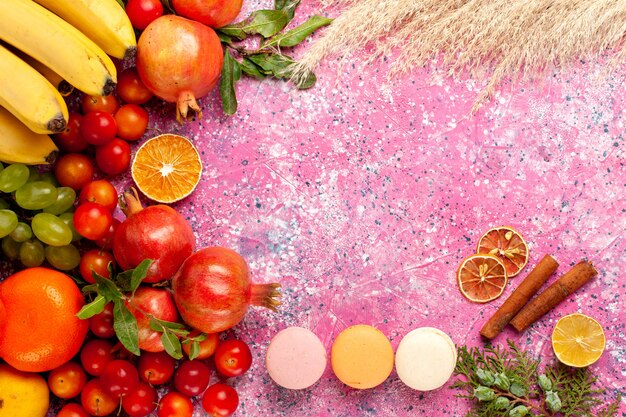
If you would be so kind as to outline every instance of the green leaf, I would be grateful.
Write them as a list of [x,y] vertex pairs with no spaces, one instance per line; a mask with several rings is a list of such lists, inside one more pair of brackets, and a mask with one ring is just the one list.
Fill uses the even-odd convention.
[[159,319],[153,316],[152,316],[149,323],[151,329],[156,331],[163,332],[167,330],[173,331],[180,330],[185,330],[186,328],[184,324],[176,322],[172,322]]
[[233,43],[233,38],[230,36],[218,31],[215,32],[217,33],[219,40],[220,38],[220,42],[230,45]]
[[130,291],[134,293],[139,286],[143,280],[147,275],[149,269],[153,262],[151,259],[144,259],[137,267],[132,270],[130,281]]
[[270,41],[263,46],[271,46],[275,45],[279,47],[291,47],[295,46],[304,40],[308,36],[321,27],[329,25],[333,20],[322,16],[317,15],[312,17],[299,26],[285,33],[276,36],[269,40]]
[[286,11],[282,10],[256,10],[250,16],[250,20],[242,28],[244,32],[251,35],[255,34],[259,34],[264,37],[268,38],[280,32],[290,21],[289,17]]
[[295,14],[296,7],[301,3],[301,0],[275,0],[275,9],[279,10],[283,10],[287,13],[289,20],[292,20]]
[[108,279],[103,277],[98,274],[94,272],[92,274],[97,285],[98,293],[106,298],[107,300],[112,301],[120,300],[123,298],[123,294],[116,285],[115,283]]
[[97,314],[102,312],[107,303],[107,301],[105,297],[99,294],[93,301],[88,304],[84,305],[81,309],[77,314],[77,317],[81,319],[88,319],[92,317]]
[[216,30],[217,33],[221,40],[224,36],[230,39],[234,38],[238,40],[245,40],[248,35],[243,29],[245,22],[241,22],[236,24],[224,26]]
[[113,282],[118,286],[121,291],[134,293],[134,292],[145,277],[149,268],[152,263],[152,259],[144,259],[135,269],[131,269],[121,272],[113,277]]
[[128,351],[136,355],[141,354],[138,346],[138,329],[136,319],[126,306],[122,300],[114,300],[114,329],[119,340]]
[[294,61],[288,56],[276,54],[263,53],[261,54],[250,55],[248,58],[261,69],[264,73],[273,75],[278,78],[287,78],[289,75],[289,67]]
[[240,64],[242,72],[249,76],[257,78],[263,78],[267,75],[260,71],[260,68],[256,64],[246,57],[244,57]]
[[98,288],[96,284],[90,284],[82,287],[82,292],[85,294],[93,292],[97,292],[97,290]]
[[164,331],[161,337],[162,342],[166,352],[171,356],[176,359],[180,359],[183,357],[181,343],[177,336],[167,331]]
[[196,340],[192,340],[191,343],[189,353],[189,359],[192,360],[198,357],[200,353],[200,342]]
[[237,110],[237,103],[235,87],[235,83],[240,79],[241,73],[241,68],[238,61],[234,58],[228,50],[225,50],[220,86],[220,91],[222,102],[222,107],[225,114],[230,115],[235,114]]
[[124,271],[116,275],[112,275],[112,280],[119,289],[124,292],[131,292],[131,279],[133,271],[131,268],[130,270]]

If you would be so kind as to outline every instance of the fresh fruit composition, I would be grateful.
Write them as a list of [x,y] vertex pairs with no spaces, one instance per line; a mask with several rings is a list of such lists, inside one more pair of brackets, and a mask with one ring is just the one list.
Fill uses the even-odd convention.
[[[246,259],[233,249],[211,245],[198,249],[192,221],[173,205],[191,196],[203,177],[203,155],[189,138],[162,129],[152,118],[155,104],[172,103],[179,123],[211,113],[201,99],[219,91],[224,115],[237,111],[235,84],[243,77],[291,80],[293,59],[285,53],[332,20],[315,15],[291,30],[287,28],[300,1],[275,1],[273,9],[253,11],[248,17],[240,17],[243,0],[0,0],[0,58],[0,234],[2,259],[17,272],[0,281],[0,417],[44,417],[53,410],[58,417],[121,416],[191,417],[196,413],[226,417],[236,413],[240,402],[238,390],[253,377],[249,373],[259,355],[258,347],[245,339],[255,326],[241,325],[251,305],[279,311],[280,283],[255,283]],[[521,234],[511,226],[489,228],[478,240],[475,253],[462,260],[455,277],[463,297],[484,304],[501,296],[511,278],[521,273],[529,261],[529,248]],[[607,343],[602,326],[591,317],[578,313],[562,317],[554,327],[551,341],[556,358],[569,368],[585,368],[597,362]],[[490,385],[471,392],[481,402],[491,401],[488,387],[496,386],[512,398],[524,399],[505,376],[491,382],[485,371],[468,382]],[[542,406],[557,414],[561,399],[541,378],[537,384],[546,398]],[[300,89],[310,88],[317,82],[313,73],[295,84]],[[597,273],[591,266],[588,273],[575,282],[590,280]],[[144,207],[140,199],[145,197],[151,203]],[[126,179],[134,184],[120,189]]]

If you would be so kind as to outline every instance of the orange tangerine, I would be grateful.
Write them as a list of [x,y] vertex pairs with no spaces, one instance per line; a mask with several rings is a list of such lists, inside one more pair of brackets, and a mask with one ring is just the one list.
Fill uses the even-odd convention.
[[457,271],[457,279],[460,290],[463,295],[471,301],[479,303],[485,303],[493,300],[499,297],[503,292],[508,280],[506,269],[504,265],[497,256],[489,255],[475,254],[467,257],[463,260]]
[[21,371],[30,372],[43,372],[51,370],[67,362],[80,350],[88,330],[88,321],[79,319],[76,315],[85,304],[81,291],[70,277],[58,271],[47,268],[38,267],[25,269],[14,274],[0,283],[0,298],[5,307],[6,321],[3,340],[0,346],[0,357],[11,366]]
[[528,261],[528,247],[521,234],[511,227],[505,226],[491,228],[481,237],[478,243],[476,252],[479,254],[490,254],[498,257],[505,266],[508,278],[516,276],[526,265]]
[[202,172],[202,165],[199,153],[193,144],[185,137],[173,134],[163,134],[147,140],[137,151],[131,167],[131,175],[137,186],[144,195],[153,200],[160,203],[172,203],[187,197],[196,187],[200,180]]
[[552,335],[552,346],[556,356],[559,361],[566,365],[574,367],[585,367],[594,363],[599,359],[603,352],[605,347],[605,335],[602,326],[594,319],[586,315],[579,313],[574,313],[563,317],[559,319],[554,328]]

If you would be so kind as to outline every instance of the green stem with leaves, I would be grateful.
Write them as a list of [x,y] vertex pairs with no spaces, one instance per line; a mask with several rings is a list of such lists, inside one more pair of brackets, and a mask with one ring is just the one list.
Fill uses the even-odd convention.
[[182,358],[182,344],[190,343],[190,359],[196,358],[200,351],[199,343],[206,338],[205,334],[190,336],[191,330],[181,323],[165,321],[144,310],[133,302],[133,295],[145,277],[152,262],[151,260],[144,260],[136,268],[116,274],[110,269],[111,280],[92,272],[95,284],[83,286],[83,292],[95,294],[93,300],[82,308],[77,315],[80,319],[87,319],[103,311],[107,303],[113,303],[114,327],[117,337],[125,348],[130,352],[136,355],[140,355],[137,320],[128,307],[129,305],[149,319],[151,329],[162,334],[161,341],[167,353],[177,359]]

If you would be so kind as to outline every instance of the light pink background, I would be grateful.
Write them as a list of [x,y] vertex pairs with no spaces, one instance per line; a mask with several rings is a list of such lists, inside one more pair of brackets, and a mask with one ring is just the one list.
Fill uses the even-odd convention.
[[[235,116],[223,117],[217,92],[201,100],[205,118],[180,127],[175,123],[173,106],[151,102],[151,125],[164,132],[176,132],[190,137],[201,151],[204,168],[202,182],[191,196],[174,206],[191,220],[199,246],[224,245],[237,250],[248,260],[255,282],[281,282],[285,302],[277,314],[253,307],[243,322],[228,335],[250,342],[254,356],[253,368],[244,376],[230,381],[241,395],[238,416],[464,416],[469,409],[466,400],[456,398],[447,386],[435,392],[419,393],[404,386],[394,373],[382,386],[366,391],[352,390],[335,379],[329,366],[320,383],[304,391],[289,391],[278,387],[268,378],[263,359],[271,337],[286,326],[304,326],[317,333],[329,351],[333,338],[347,326],[359,323],[373,324],[389,336],[395,349],[402,336],[418,326],[435,326],[448,333],[456,344],[480,345],[479,329],[522,278],[512,279],[502,298],[483,306],[463,299],[454,280],[459,261],[473,252],[477,239],[490,227],[509,224],[520,230],[530,247],[529,271],[546,252],[556,257],[561,265],[550,283],[583,257],[593,261],[600,276],[521,335],[508,328],[495,343],[511,338],[549,362],[554,360],[549,336],[558,317],[577,311],[596,317],[604,326],[607,338],[606,352],[592,369],[612,394],[625,388],[626,354],[624,349],[626,240],[625,94],[626,66],[603,79],[602,62],[584,62],[527,82],[502,85],[495,97],[473,116],[468,113],[485,80],[444,78],[442,68],[418,69],[394,85],[387,96],[381,89],[386,73],[385,64],[363,65],[358,54],[342,63],[329,58],[317,72],[318,84],[309,91],[298,91],[289,83],[243,79],[237,86],[239,109]],[[298,9],[298,22],[320,9],[314,1]],[[242,14],[261,7],[271,7],[272,1],[248,1]],[[119,191],[131,182],[125,176],[115,182]],[[321,12],[333,18],[339,10],[329,8]]]
[[[360,323],[373,324],[389,336],[395,349],[402,336],[418,326],[435,326],[448,333],[456,344],[480,345],[479,329],[505,298],[483,306],[466,301],[456,287],[455,272],[461,259],[472,253],[481,234],[492,226],[512,225],[522,233],[531,248],[528,272],[545,253],[553,254],[561,265],[551,282],[583,257],[592,261],[600,273],[597,278],[522,335],[509,329],[496,340],[498,344],[510,337],[551,363],[554,359],[549,337],[555,322],[565,314],[578,311],[597,318],[606,329],[607,351],[593,368],[609,391],[623,390],[626,358],[624,351],[624,272],[626,265],[626,168],[624,164],[625,98],[623,91],[626,72],[621,69],[606,79],[598,78],[605,67],[599,62],[588,62],[521,84],[504,84],[495,97],[473,116],[469,112],[485,80],[465,79],[456,81],[442,77],[442,69],[417,70],[392,86],[390,95],[384,92],[385,64],[364,65],[358,54],[344,62],[329,58],[317,72],[318,84],[309,91],[297,91],[290,83],[245,79],[237,85],[239,109],[235,116],[223,117],[217,92],[202,100],[204,119],[180,127],[175,123],[173,105],[153,106],[153,125],[164,132],[177,132],[189,136],[201,151],[204,168],[202,181],[196,191],[176,207],[192,221],[199,246],[224,245],[239,251],[249,262],[254,281],[282,283],[285,302],[277,315],[254,307],[230,335],[250,342],[254,356],[253,368],[245,376],[231,381],[241,395],[240,416],[463,416],[469,405],[446,386],[437,392],[419,393],[404,386],[394,372],[384,384],[367,392],[350,389],[336,379],[329,366],[320,383],[302,392],[281,389],[268,378],[263,359],[271,337],[286,326],[304,326],[317,333],[329,351],[334,337],[347,326]],[[321,9],[312,2],[298,9],[299,22]],[[242,15],[273,2],[248,2]],[[519,282],[516,277],[504,293],[506,297]],[[339,11],[329,8],[321,12],[332,17]]]

